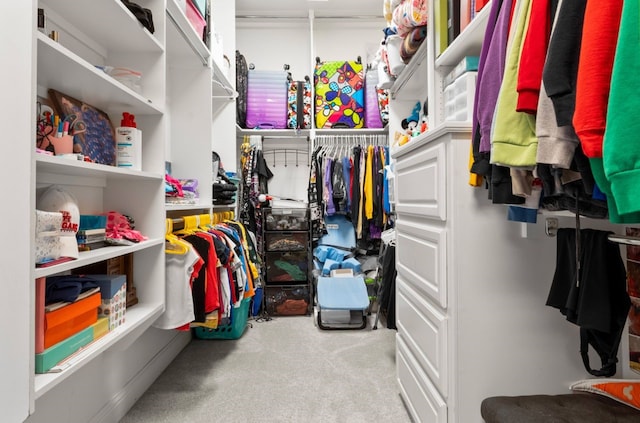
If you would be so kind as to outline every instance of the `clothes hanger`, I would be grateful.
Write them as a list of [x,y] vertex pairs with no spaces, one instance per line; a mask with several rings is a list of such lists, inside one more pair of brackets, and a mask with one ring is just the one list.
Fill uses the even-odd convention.
[[200,214],[202,215],[198,215],[198,227],[199,229],[204,231],[208,230],[211,226],[211,218],[210,214]]
[[198,216],[184,216],[183,218],[184,224],[184,228],[178,231],[174,232],[177,235],[191,235],[195,233],[198,229]]
[[165,224],[166,228],[165,235],[165,253],[182,255],[186,254],[189,250],[189,245],[183,241],[178,238],[173,232],[173,219],[165,219]]

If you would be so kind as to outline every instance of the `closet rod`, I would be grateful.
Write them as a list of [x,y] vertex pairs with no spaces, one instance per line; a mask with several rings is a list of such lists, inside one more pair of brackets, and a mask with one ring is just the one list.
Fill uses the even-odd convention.
[[[372,20],[381,19],[384,17],[381,15],[359,15],[357,16],[314,16],[313,20]],[[285,20],[307,20],[309,16],[284,16],[262,15],[237,15],[235,19],[262,19]]]
[[219,215],[222,221],[227,219],[232,220],[235,218],[235,212],[227,210],[229,211],[215,211],[209,214],[190,215],[182,217],[174,218],[167,218],[166,220],[171,221],[171,227],[173,231],[177,230],[184,229],[185,225],[185,218],[195,218],[196,226],[199,226],[200,222],[204,220],[205,222],[208,218],[209,223],[213,223],[217,220],[213,216]]
[[273,149],[263,150],[263,154],[271,154],[283,152],[287,152],[303,154],[309,154],[308,150],[304,149],[284,148],[277,148]]
[[640,238],[636,236],[618,235],[609,235],[608,237],[609,241],[615,242],[616,243],[636,246],[640,246]]
[[305,135],[285,135],[281,136],[273,135],[262,135],[256,134],[264,139],[303,139],[303,138],[309,141],[309,136]]

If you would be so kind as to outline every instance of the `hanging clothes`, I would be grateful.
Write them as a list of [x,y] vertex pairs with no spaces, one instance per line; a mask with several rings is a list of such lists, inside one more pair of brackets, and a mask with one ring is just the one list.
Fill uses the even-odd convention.
[[[639,124],[635,114],[640,104],[640,96],[635,88],[640,70],[640,61],[637,55],[640,9],[639,4],[625,1],[623,4],[618,41],[612,73],[611,86],[607,116],[607,124],[604,136],[603,149],[603,167],[606,179],[610,184],[610,194],[607,198],[611,205],[610,214],[613,222],[636,223],[640,222],[640,201],[637,194],[638,180],[638,164],[640,160],[640,149],[635,141],[638,133]],[[631,85],[635,89],[628,89]]]
[[160,329],[174,329],[189,323],[195,319],[194,310],[194,305],[191,290],[191,282],[198,274],[205,263],[190,245],[189,245],[185,251],[178,253],[172,249],[166,250],[165,259],[165,310],[161,316],[153,323],[153,326]]
[[[626,272],[618,245],[608,240],[609,232],[587,229],[580,230],[578,243],[575,229],[563,228],[557,232],[557,259],[555,272],[547,301],[547,305],[558,309],[568,320],[581,328],[580,332],[581,344],[580,350],[586,370],[593,375],[610,377],[616,374],[617,352],[631,302],[626,290]],[[593,347],[601,358],[602,369],[595,370],[590,367],[588,355],[589,344]],[[576,260],[576,248],[579,249],[578,263]]]

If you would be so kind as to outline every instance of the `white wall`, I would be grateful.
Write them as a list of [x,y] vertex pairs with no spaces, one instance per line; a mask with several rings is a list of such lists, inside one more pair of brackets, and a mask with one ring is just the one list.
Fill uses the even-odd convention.
[[[237,160],[237,151],[235,140],[235,101],[229,101],[215,117],[212,122],[213,128],[212,150],[217,152],[220,156],[227,171],[235,171],[235,164]],[[212,6],[214,26],[214,30],[222,35],[223,52],[229,60],[231,67],[229,73],[229,79],[233,86],[235,86],[235,56],[236,44],[235,21],[235,0],[213,0]]]
[[[306,74],[313,80],[313,65],[317,55],[324,61],[341,60],[356,60],[359,55],[365,64],[374,55],[383,36],[384,19],[339,19],[317,18],[312,23],[307,19],[238,19],[236,27],[236,40],[237,48],[245,57],[248,63],[253,63],[259,70],[280,70],[284,64],[289,64],[292,75],[295,80],[302,80]],[[284,153],[276,153],[274,167],[274,156],[269,154],[268,150],[288,148],[309,149],[308,141],[300,138],[280,138],[266,138],[263,143],[267,163],[274,174],[274,178],[269,183],[269,193],[275,197],[290,198],[306,201],[309,172],[308,157],[298,157],[298,166],[295,166],[295,153],[286,153],[287,167]]]

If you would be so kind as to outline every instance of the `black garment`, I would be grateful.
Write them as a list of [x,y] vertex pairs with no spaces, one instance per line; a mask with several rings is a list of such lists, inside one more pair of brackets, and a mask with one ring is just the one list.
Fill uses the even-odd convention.
[[333,201],[336,213],[346,213],[347,205],[347,195],[344,178],[342,162],[340,159],[336,159],[333,163],[332,168],[331,180],[332,186]]
[[586,0],[563,1],[558,12],[557,21],[549,43],[548,51],[543,73],[543,81],[547,94],[552,101],[556,115],[557,125],[562,126],[571,125],[575,107],[577,74],[585,10],[586,6]]
[[153,19],[153,15],[151,10],[143,7],[136,3],[132,2],[128,0],[121,0],[122,2],[130,11],[136,18],[152,35],[155,31]]
[[94,279],[89,276],[79,275],[61,275],[59,276],[51,276],[46,278],[45,287],[45,304],[47,305],[58,302],[72,302],[76,301],[79,295],[84,292],[99,286]]
[[359,215],[359,204],[361,195],[359,179],[361,163],[361,147],[356,145],[353,149],[353,156],[354,160],[353,169],[353,175],[351,183],[352,185],[351,215],[352,221],[355,227],[358,221]]
[[[600,219],[608,218],[608,210],[606,202],[592,198],[595,181],[588,161],[580,146],[575,149],[574,157],[569,171],[544,164],[537,164],[537,172],[543,184],[543,195],[540,207],[550,211],[568,210],[586,217]],[[580,179],[563,183],[567,178],[565,173],[570,171],[576,172],[580,173]]]
[[198,273],[197,277],[192,281],[192,295],[194,306],[194,310],[195,322],[206,322],[205,300],[206,278],[206,266],[211,265],[208,263],[209,251],[211,245],[208,241],[195,235],[189,235],[184,237],[184,240],[190,243],[204,262],[202,269]]
[[513,205],[524,204],[526,198],[513,195],[512,186],[512,182],[510,172],[510,168],[496,165],[491,165],[492,170],[489,184],[490,188],[489,197],[494,204],[511,204]]
[[382,159],[382,147],[375,147],[374,157],[375,157],[373,170],[374,174],[374,219],[374,223],[378,228],[382,228],[384,219],[383,198],[383,189],[384,179]]
[[260,193],[268,193],[268,181],[273,177],[273,173],[269,168],[261,150],[257,149],[256,152],[256,159],[254,167],[254,172],[258,174],[259,179]]
[[[610,232],[587,229],[580,230],[580,270],[578,275],[578,264],[576,260],[576,229],[563,228],[558,230],[557,239],[557,252],[556,269],[546,305],[559,309],[566,319],[581,328],[581,351],[585,367],[594,376],[611,376],[615,374],[618,346],[630,306],[630,302],[626,289],[626,273],[618,245],[607,240]],[[603,368],[599,370],[592,370],[589,365],[587,350],[589,344],[599,353]]]
[[386,316],[387,328],[392,329],[397,329],[395,318],[395,288],[397,272],[395,263],[396,251],[395,246],[390,245],[386,245],[382,254],[382,289],[380,297],[378,301],[380,309]]

